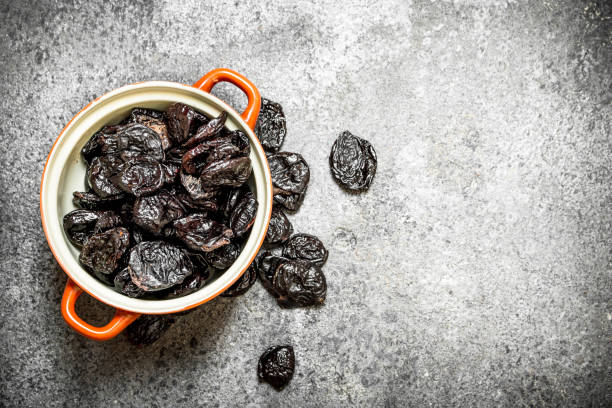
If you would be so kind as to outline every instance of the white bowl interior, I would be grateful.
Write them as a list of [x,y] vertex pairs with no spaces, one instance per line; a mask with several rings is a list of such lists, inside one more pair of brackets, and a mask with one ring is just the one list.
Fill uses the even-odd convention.
[[[236,280],[241,272],[249,265],[265,237],[272,204],[270,175],[264,153],[253,132],[233,109],[216,97],[192,87],[169,82],[146,82],[120,88],[101,97],[74,118],[55,144],[49,157],[41,189],[41,210],[49,244],[60,264],[81,288],[107,304],[126,310],[150,314],[175,312],[213,297]],[[79,250],[70,243],[62,227],[63,216],[76,208],[72,202],[72,191],[86,191],[85,177],[86,165],[80,154],[81,149],[91,136],[104,125],[120,123],[133,108],[139,107],[164,110],[173,102],[181,102],[189,105],[209,117],[214,117],[224,110],[229,114],[225,125],[231,130],[240,129],[248,135],[251,141],[251,159],[254,171],[249,181],[251,189],[256,195],[259,205],[255,221],[241,253],[233,265],[226,271],[210,278],[205,286],[195,293],[176,299],[163,300],[133,299],[119,293],[90,275],[78,262]]]

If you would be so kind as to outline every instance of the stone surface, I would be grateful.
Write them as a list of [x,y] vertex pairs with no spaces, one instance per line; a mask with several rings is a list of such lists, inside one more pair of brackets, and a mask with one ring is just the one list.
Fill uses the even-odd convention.
[[[0,184],[0,352],[0,405],[20,407],[107,406],[417,406],[612,406],[612,146],[610,137],[612,42],[610,2],[497,0],[304,2],[300,1],[133,2],[80,1],[0,2]],[[291,218],[297,232],[317,233],[331,252],[324,268],[329,284],[327,303],[322,308],[281,310],[259,283],[242,298],[219,298],[180,320],[157,344],[138,350],[121,337],[99,344],[75,334],[61,319],[59,304],[66,277],[52,257],[42,233],[38,205],[39,182],[45,158],[60,130],[83,106],[102,93],[131,82],[156,79],[193,83],[210,68],[228,66],[248,76],[265,96],[284,105],[289,131],[284,150],[301,152],[311,165],[311,184],[302,209]],[[369,193],[346,195],[332,180],[326,160],[334,139],[343,129],[370,140],[378,152],[379,169]],[[258,356],[272,344],[292,344],[298,365],[292,383],[280,394],[255,378]],[[78,306],[85,318],[102,324],[113,311],[86,298]],[[213,92],[240,108],[246,101],[232,86],[220,86]]]

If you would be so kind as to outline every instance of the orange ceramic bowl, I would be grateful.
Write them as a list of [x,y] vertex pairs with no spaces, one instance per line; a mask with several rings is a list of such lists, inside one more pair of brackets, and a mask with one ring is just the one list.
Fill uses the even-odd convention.
[[[40,205],[42,224],[50,248],[59,264],[68,276],[68,280],[61,304],[61,310],[64,318],[70,326],[83,335],[96,340],[106,340],[115,336],[142,314],[166,314],[187,310],[207,302],[222,293],[244,273],[255,257],[265,237],[272,209],[272,182],[265,154],[253,131],[260,107],[260,95],[255,86],[243,76],[228,69],[216,69],[203,77],[192,86],[162,81],[143,82],[122,87],[99,97],[84,108],[67,124],[55,142],[48,157],[42,176],[40,195]],[[78,262],[79,250],[69,242],[63,230],[62,221],[64,215],[76,208],[72,202],[72,191],[84,191],[86,166],[80,154],[81,149],[91,136],[104,125],[117,123],[124,119],[134,107],[140,107],[164,110],[171,104],[177,102],[188,104],[209,117],[216,117],[222,110],[228,113],[226,125],[230,130],[239,129],[249,136],[251,144],[252,175],[249,182],[256,195],[259,205],[253,227],[242,251],[235,263],[225,272],[216,276],[197,292],[176,299],[160,300],[134,299],[117,292],[90,275]],[[76,300],[83,291],[109,306],[116,308],[116,314],[106,326],[99,327],[88,324],[77,315],[74,308]],[[209,93],[215,84],[223,81],[233,83],[247,95],[248,101],[245,111],[240,115],[224,102]]]

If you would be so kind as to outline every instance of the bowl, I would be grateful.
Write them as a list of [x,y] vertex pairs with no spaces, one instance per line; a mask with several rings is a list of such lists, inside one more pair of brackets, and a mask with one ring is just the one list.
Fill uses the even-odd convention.
[[[192,86],[167,81],[151,81],[132,84],[114,90],[96,99],[83,108],[64,128],[54,143],[43,171],[40,193],[40,207],[42,224],[48,244],[55,258],[68,277],[61,305],[61,312],[67,323],[78,332],[92,339],[105,340],[114,337],[142,314],[167,314],[188,310],[209,301],[222,293],[242,275],[253,261],[266,235],[272,207],[272,185],[270,172],[264,151],[253,131],[260,107],[260,96],[256,87],[245,77],[232,70],[221,68],[209,72]],[[183,297],[165,300],[138,299],[127,297],[101,282],[84,269],[78,261],[79,250],[70,243],[62,227],[63,216],[77,207],[72,204],[72,191],[85,191],[85,179],[86,165],[80,154],[80,150],[92,135],[104,125],[118,123],[128,116],[133,108],[139,107],[163,110],[176,101],[187,104],[209,117],[215,117],[223,111],[228,113],[226,125],[230,130],[240,129],[248,136],[251,144],[252,177],[249,181],[258,201],[256,217],[248,238],[238,258],[231,267],[214,278],[198,291]],[[75,311],[75,302],[84,291],[100,301],[116,309],[116,313],[109,323],[101,327],[91,325],[80,318]],[[209,93],[217,82],[229,82],[237,86],[247,95],[248,101],[245,111],[240,115],[224,102]]]

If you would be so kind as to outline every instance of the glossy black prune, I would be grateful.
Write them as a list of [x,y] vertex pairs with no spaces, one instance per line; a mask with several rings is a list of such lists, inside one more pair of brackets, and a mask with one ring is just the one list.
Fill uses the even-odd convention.
[[124,127],[120,125],[113,125],[111,126],[105,126],[91,137],[82,149],[81,153],[86,162],[90,163],[93,158],[106,155],[113,155],[118,153],[117,138],[117,132]]
[[258,363],[258,377],[260,381],[268,383],[276,389],[280,391],[290,382],[293,376],[295,368],[295,357],[293,347],[288,345],[280,346],[269,347],[261,356]]
[[109,229],[114,228],[123,224],[122,218],[118,215],[111,211],[99,211],[99,217],[94,227],[94,233],[97,233],[105,231]]
[[265,98],[261,98],[261,108],[255,128],[255,133],[265,151],[270,152],[277,152],[282,145],[286,134],[286,122],[283,110],[281,105]]
[[264,251],[257,256],[254,262],[254,265],[257,271],[262,284],[273,296],[278,297],[279,295],[273,284],[274,277],[279,266],[284,263],[290,260],[281,256],[274,255],[269,251]]
[[273,207],[265,242],[269,244],[274,244],[286,242],[293,232],[293,226],[283,211],[281,207],[275,205]]
[[101,210],[118,207],[122,201],[126,199],[126,195],[122,193],[116,196],[112,196],[104,198],[100,197],[93,192],[81,192],[75,191],[73,194],[73,204],[78,207],[83,209],[96,210]]
[[254,267],[251,265],[237,281],[224,292],[220,296],[227,297],[236,297],[242,295],[248,291],[254,284],[257,279],[257,273]]
[[166,180],[165,173],[160,163],[156,160],[140,157],[131,160],[121,165],[117,174],[112,179],[113,183],[124,191],[137,197],[150,194],[160,189],[164,184]]
[[100,217],[100,213],[98,211],[84,210],[74,210],[67,214],[63,218],[63,227],[69,240],[77,247],[82,247],[90,236],[93,235],[96,224]]
[[309,166],[300,154],[287,152],[282,152],[268,155],[268,163],[270,168],[274,190],[274,201],[291,211],[297,210],[304,198],[310,177]]
[[118,156],[108,155],[109,156],[94,157],[89,164],[87,171],[87,180],[89,185],[98,196],[102,198],[106,198],[119,195],[123,191],[113,183],[111,179],[119,173],[123,161]]
[[209,252],[229,243],[233,235],[232,230],[224,225],[211,219],[207,218],[205,214],[196,213],[177,220],[173,222],[174,235],[179,239],[190,249],[203,252]]
[[154,194],[136,199],[134,205],[132,214],[134,223],[149,232],[156,235],[160,235],[164,227],[173,221],[184,216],[186,212],[182,204],[175,196],[164,190],[161,190]]
[[240,186],[246,182],[250,176],[252,171],[251,162],[248,157],[237,157],[233,158],[217,160],[206,165],[202,170],[200,177],[203,187],[226,186],[235,187]]
[[186,173],[181,171],[180,176],[180,180],[181,184],[186,191],[192,199],[197,201],[210,199],[218,194],[218,188],[214,186],[210,187],[204,187],[202,182],[200,178]]
[[284,245],[283,252],[283,256],[292,259],[300,259],[312,262],[321,267],[326,262],[328,255],[328,251],[320,240],[320,239],[314,236],[308,234],[300,233],[292,236],[290,238]]
[[126,126],[117,134],[119,154],[122,160],[127,161],[139,157],[145,157],[159,161],[164,160],[164,153],[161,140],[158,134],[149,128],[139,124],[131,124]]
[[377,158],[376,153],[372,145],[366,140],[353,135],[348,131],[343,131],[333,144],[329,158],[329,162],[332,174],[335,180],[343,187],[348,190],[356,192],[367,190],[370,186],[376,173],[377,163]]
[[255,220],[258,207],[258,202],[254,195],[251,191],[247,191],[240,199],[230,214],[228,226],[232,229],[234,236],[239,237],[244,235],[252,226]]
[[240,253],[240,250],[238,246],[232,243],[228,244],[220,247],[210,252],[205,253],[204,256],[208,264],[214,268],[224,270],[230,267],[235,261]]
[[189,106],[181,103],[174,103],[167,108],[165,115],[169,134],[174,144],[180,145],[189,139],[191,133],[201,125],[208,122],[207,118]]
[[218,117],[211,120],[207,123],[198,128],[194,136],[193,136],[182,145],[185,147],[191,147],[195,146],[205,140],[210,139],[216,136],[223,129],[225,122],[227,118],[227,114],[224,110]]
[[139,287],[147,292],[163,290],[180,283],[193,272],[193,266],[191,261],[184,250],[176,246],[163,241],[145,241],[137,245],[131,249],[128,268],[133,282]]
[[123,294],[129,297],[134,298],[139,298],[145,295],[147,292],[140,288],[132,281],[130,273],[128,268],[124,268],[115,275],[114,280],[114,285],[117,290]]
[[84,244],[78,260],[90,270],[94,272],[108,275],[114,272],[118,268],[120,260],[124,253],[129,248],[130,236],[128,230],[122,227],[117,227],[104,232],[92,235]]
[[167,294],[166,293],[166,298],[171,299],[181,297],[195,292],[205,285],[207,275],[205,275],[198,273],[194,273],[186,278],[183,282],[170,288]]
[[325,301],[327,288],[325,277],[321,270],[316,264],[302,260],[290,260],[285,262],[281,262],[276,269],[272,282],[275,291],[278,295],[277,302],[281,307],[286,308],[303,307],[321,304]]
[[163,150],[167,150],[173,146],[169,136],[167,126],[164,120],[164,113],[159,111],[141,108],[136,108],[131,111],[129,119],[129,123],[138,123],[151,129],[159,135],[162,145]]
[[165,332],[175,323],[175,318],[168,315],[143,315],[129,325],[124,332],[128,340],[131,343],[138,346],[144,346],[149,345],[160,339]]

